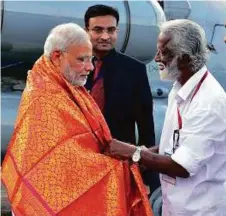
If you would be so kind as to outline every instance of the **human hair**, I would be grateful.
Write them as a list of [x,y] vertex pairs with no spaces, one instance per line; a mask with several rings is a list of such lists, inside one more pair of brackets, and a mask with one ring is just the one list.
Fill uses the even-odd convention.
[[186,54],[190,57],[190,61],[189,66],[190,70],[194,73],[196,72],[207,62],[208,58],[209,52],[207,48],[207,42],[206,38],[205,33],[202,27],[196,23],[190,20],[184,19],[176,19],[178,20],[173,20],[163,23],[161,27],[160,28],[161,33],[169,35],[171,39],[167,45],[167,48],[171,51],[172,51],[174,55],[179,56],[180,59],[185,54]]
[[88,28],[89,26],[89,22],[90,18],[96,17],[99,16],[105,16],[110,15],[116,18],[117,25],[118,25],[119,19],[119,14],[117,9],[110,6],[99,4],[95,5],[94,5],[88,8],[85,14],[84,19],[85,23],[85,27]]
[[56,50],[65,51],[72,44],[80,44],[85,43],[89,40],[89,36],[88,35],[84,29],[78,25],[74,23],[64,23],[66,24],[61,24],[53,28],[50,32],[45,42],[44,47],[44,54],[48,57],[50,57],[51,53]]

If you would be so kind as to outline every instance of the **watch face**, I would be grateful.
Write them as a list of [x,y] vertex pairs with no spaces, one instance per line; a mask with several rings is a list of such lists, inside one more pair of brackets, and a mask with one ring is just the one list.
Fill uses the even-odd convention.
[[134,154],[132,158],[132,159],[134,162],[138,162],[140,158],[140,155],[138,154]]

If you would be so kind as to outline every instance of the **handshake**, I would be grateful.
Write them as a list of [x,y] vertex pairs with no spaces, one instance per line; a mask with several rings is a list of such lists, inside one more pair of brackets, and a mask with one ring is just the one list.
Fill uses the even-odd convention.
[[148,151],[154,153],[158,153],[158,146],[153,146],[155,147],[148,148],[144,146],[140,146],[140,147],[127,143],[120,141],[116,139],[112,139],[109,144],[109,149],[108,153],[113,156],[114,156],[126,159],[132,159],[132,158],[135,153],[136,152],[141,153],[141,151]]

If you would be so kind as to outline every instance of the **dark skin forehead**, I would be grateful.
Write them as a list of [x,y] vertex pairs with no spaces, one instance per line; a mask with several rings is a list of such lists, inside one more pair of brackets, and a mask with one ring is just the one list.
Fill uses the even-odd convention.
[[164,33],[166,34],[160,33],[159,38],[158,36],[157,49],[159,50],[163,50],[165,49],[167,45],[170,41],[172,37],[168,34]]

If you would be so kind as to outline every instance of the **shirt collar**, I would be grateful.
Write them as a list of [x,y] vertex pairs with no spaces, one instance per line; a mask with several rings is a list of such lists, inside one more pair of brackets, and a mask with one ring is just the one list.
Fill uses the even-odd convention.
[[109,53],[105,56],[99,59],[95,56],[94,55],[93,61],[95,61],[100,60],[104,62],[110,58],[117,53],[116,52],[116,51],[113,47],[113,49],[109,51]]
[[191,93],[192,93],[196,86],[199,82],[207,70],[207,68],[205,65],[197,72],[182,86],[178,92],[176,96],[176,100],[179,102],[183,100],[184,101],[188,98]]

